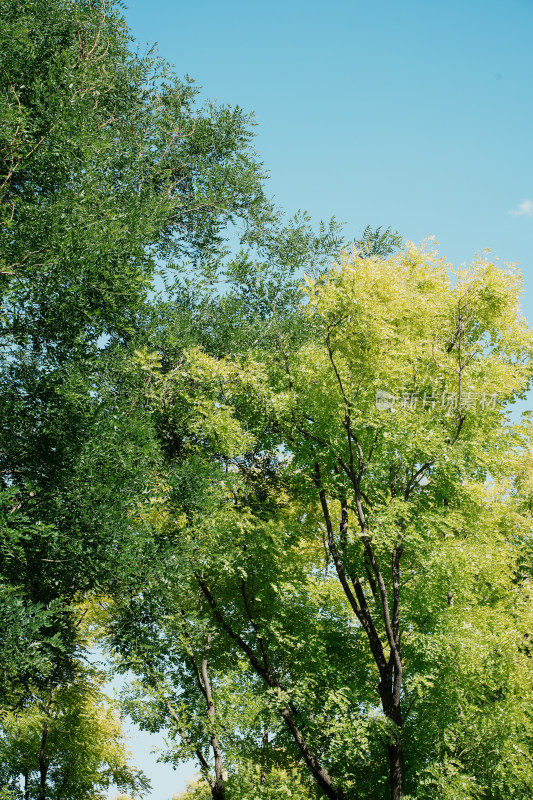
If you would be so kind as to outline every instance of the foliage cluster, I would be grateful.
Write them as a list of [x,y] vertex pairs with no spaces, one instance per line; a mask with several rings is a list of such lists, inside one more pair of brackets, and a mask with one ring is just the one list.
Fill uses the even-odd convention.
[[[119,4],[90,0],[0,0],[0,210],[3,224],[0,242],[0,785],[4,796],[21,800],[103,798],[112,786],[136,796],[149,788],[146,777],[130,764],[119,715],[126,712],[145,730],[165,733],[167,763],[196,759],[200,777],[181,797],[185,800],[319,800],[430,800],[525,800],[533,796],[531,511],[533,494],[532,431],[528,414],[518,421],[508,410],[527,390],[531,375],[533,336],[520,312],[521,276],[482,257],[456,272],[430,247],[405,244],[390,230],[366,228],[359,240],[347,246],[335,219],[315,230],[305,213],[286,220],[265,196],[263,168],[251,146],[252,118],[238,108],[201,104],[193,82],[179,79],[155,53],[135,54]],[[118,707],[104,695],[106,676],[92,663],[95,644],[106,649],[115,669],[132,677]]]

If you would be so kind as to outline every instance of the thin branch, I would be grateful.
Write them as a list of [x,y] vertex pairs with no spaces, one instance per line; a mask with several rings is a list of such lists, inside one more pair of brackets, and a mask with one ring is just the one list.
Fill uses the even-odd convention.
[[315,484],[319,490],[319,496],[326,527],[329,547],[339,580],[352,609],[367,635],[372,652],[380,673],[386,669],[386,662],[381,642],[378,635],[368,607],[362,586],[356,578],[351,578],[355,594],[352,591],[347,580],[343,565],[337,549],[333,532],[333,526],[325,492],[321,484],[320,468],[317,461],[315,467]]
[[190,747],[195,754],[201,766],[202,771],[208,779],[209,773],[209,766],[201,751],[195,747],[182,725],[181,721],[177,713],[168,699],[164,694],[159,680],[156,675],[152,673],[152,678],[160,695],[160,698],[164,703],[169,713],[176,723],[178,732],[180,736]]
[[[331,778],[327,771],[322,767],[317,759],[311,752],[296,723],[288,702],[283,706],[280,711],[282,717],[290,731],[306,764],[314,776],[317,782],[330,800],[348,800],[341,789],[335,789]],[[276,691],[277,696],[281,699],[283,688],[271,672],[264,669],[255,655],[253,651],[240,635],[236,633],[226,621],[216,601],[204,580],[196,573],[196,579],[210,606],[215,617],[223,629],[238,645],[247,656],[252,666],[263,679],[265,683]]]
[[247,615],[250,622],[254,630],[261,649],[265,671],[271,675],[271,670],[267,652],[264,640],[259,631],[257,624],[253,618],[250,604],[246,588],[246,584],[243,577],[241,580],[241,592],[244,602]]

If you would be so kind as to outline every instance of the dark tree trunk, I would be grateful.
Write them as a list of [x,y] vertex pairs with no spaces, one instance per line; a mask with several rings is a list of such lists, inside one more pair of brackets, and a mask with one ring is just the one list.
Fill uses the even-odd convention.
[[[403,722],[399,698],[394,696],[394,692],[389,690],[382,680],[379,687],[384,715],[396,725],[396,739],[388,744],[389,777],[390,787],[390,800],[401,800],[403,797],[403,759],[402,736],[402,726]],[[401,685],[399,681],[395,681],[397,695],[399,691]]]
[[390,791],[390,796],[391,800],[400,800],[403,796],[403,757],[401,736],[399,734],[394,743],[388,745]]
[[223,781],[216,780],[212,783],[210,787],[213,800],[225,800],[226,796],[225,785]]
[[[263,658],[263,665],[250,646],[231,627],[225,619],[207,585],[200,575],[196,574],[198,583],[208,602],[217,621],[247,656],[253,668],[269,687],[275,690],[280,696],[282,688],[270,666],[265,642],[258,630],[253,618],[247,596],[245,582],[242,582],[243,597],[250,622],[255,631]],[[298,727],[289,707],[285,706],[281,710],[281,715],[293,737],[298,748],[307,766],[325,795],[331,800],[348,800],[342,789],[335,788],[331,777],[311,751]]]
[[299,730],[291,713],[289,708],[286,707],[281,710],[281,714],[304,758],[305,762],[315,778],[316,781],[323,792],[330,800],[348,800],[343,790],[334,786],[332,778],[329,774],[320,764],[309,749]]
[[44,723],[43,728],[39,758],[40,783],[39,790],[39,800],[46,800],[46,780],[48,768],[48,765],[45,753],[45,749],[48,733],[48,720],[46,719]]
[[[380,675],[379,691],[383,712],[396,726],[396,740],[388,746],[390,789],[390,800],[400,800],[403,796],[403,760],[401,736],[402,718],[400,701],[403,679],[403,667],[400,644],[400,561],[403,549],[402,541],[405,528],[405,520],[401,520],[401,536],[391,555],[392,589],[392,614],[389,598],[389,589],[379,568],[366,525],[364,510],[361,501],[360,482],[351,463],[350,472],[354,489],[358,519],[365,551],[364,562],[374,600],[380,602],[390,654],[387,656],[366,597],[364,588],[356,574],[351,569],[346,570],[343,558],[349,518],[347,501],[345,497],[341,499],[341,518],[339,539],[341,550],[338,549],[325,490],[322,485],[318,461],[315,465],[315,478],[327,532],[329,550],[333,560],[341,586],[356,616],[366,633],[371,651]],[[346,410],[346,423],[349,440],[351,440],[349,409]]]

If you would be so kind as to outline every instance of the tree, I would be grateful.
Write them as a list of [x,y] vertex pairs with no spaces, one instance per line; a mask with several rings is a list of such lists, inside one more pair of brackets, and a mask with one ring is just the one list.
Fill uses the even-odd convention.
[[116,4],[79,2],[68,3],[33,0],[22,8],[11,0],[2,0],[2,101],[5,124],[2,131],[2,205],[6,222],[2,242],[3,335],[20,345],[29,339],[35,348],[71,346],[82,333],[95,340],[104,333],[126,333],[154,270],[154,255],[187,255],[195,262],[217,244],[228,220],[269,214],[262,190],[262,170],[250,146],[250,119],[239,108],[195,107],[198,91],[190,81],[180,81],[166,64],[152,54],[141,58],[130,53],[130,35]]
[[[120,613],[119,623],[113,626],[115,648],[121,653],[120,668],[134,670],[139,677],[123,697],[123,708],[142,729],[156,732],[162,729],[169,730],[171,744],[163,759],[174,764],[182,759],[193,758],[197,760],[204,782],[214,800],[224,800],[226,796],[226,772],[221,743],[227,732],[235,728],[235,722],[227,723],[216,699],[218,694],[220,673],[213,674],[210,653],[211,636],[202,629],[189,633],[185,598],[181,600],[181,614],[177,615],[178,629],[171,624],[159,625],[157,621],[165,609],[160,592],[150,592],[151,598],[135,597],[132,591],[129,600],[114,610],[116,618]],[[239,723],[244,720],[241,713]]]
[[[271,769],[283,761],[283,754],[268,744],[268,733],[273,726],[272,714],[261,687],[242,659],[237,662],[213,628],[205,601],[176,564],[175,548],[167,543],[167,537],[179,536],[187,521],[170,519],[163,504],[168,485],[156,486],[148,504],[139,504],[138,522],[153,532],[152,550],[135,584],[130,583],[127,592],[115,599],[108,624],[108,636],[122,670],[132,671],[138,678],[123,707],[141,727],[153,731],[168,729],[172,745],[164,759],[172,762],[196,757],[205,783],[215,800],[225,797],[228,774],[256,775],[258,786],[270,780]],[[210,503],[214,515],[211,523],[215,526],[224,519],[216,517],[216,494],[209,500],[205,491],[217,473],[195,456],[194,438],[204,439],[207,432],[197,428],[197,421],[190,418],[190,403],[200,403],[204,411],[209,413],[209,397],[199,398],[198,385],[204,380],[211,385],[213,361],[198,350],[190,353],[182,373],[182,397],[168,395],[177,389],[172,376],[147,379],[144,390],[162,402],[164,417],[160,422],[173,425],[173,447],[181,439],[180,455],[171,479],[177,492],[187,491],[189,503]],[[235,436],[242,434],[230,416],[218,409],[210,436],[224,447],[239,447]],[[138,361],[149,374],[158,365],[144,353],[138,353]],[[171,578],[161,580],[161,563],[171,565]]]
[[144,367],[150,374],[153,408],[165,410],[165,427],[195,466],[196,488],[183,482],[184,466],[167,465],[163,501],[179,579],[201,590],[225,647],[239,653],[263,682],[274,709],[287,727],[286,747],[296,749],[323,793],[332,798],[429,796],[437,789],[446,796],[528,796],[533,784],[527,753],[531,751],[532,724],[526,686],[530,679],[528,573],[530,512],[522,491],[530,473],[530,422],[510,423],[505,405],[523,394],[530,379],[532,336],[519,311],[520,281],[517,273],[500,269],[483,258],[451,279],[448,266],[433,253],[411,247],[390,259],[342,253],[339,264],[317,280],[310,279],[300,314],[305,337],[278,332],[277,346],[220,361],[190,350],[181,362],[163,370],[145,354]]
[[150,787],[143,773],[131,766],[117,710],[101,690],[104,677],[93,668],[80,668],[72,683],[54,686],[47,695],[35,696],[23,710],[6,714],[3,718],[0,737],[0,780],[3,786],[10,789],[13,797],[23,800],[75,800],[88,797],[105,798],[111,785],[115,784],[122,790],[143,791]]
[[[1,593],[9,600],[2,608],[1,628],[10,630],[9,644],[0,655],[4,678],[2,702],[13,706],[27,690],[28,675],[43,678],[71,656],[70,605],[77,595],[116,579],[122,554],[128,550],[127,497],[138,491],[147,460],[139,453],[132,459],[132,444],[142,428],[138,414],[133,421],[127,401],[103,406],[102,395],[110,396],[101,380],[142,321],[158,259],[188,259],[192,264],[218,251],[225,226],[232,221],[247,226],[273,215],[264,197],[262,168],[251,148],[251,118],[240,109],[197,104],[198,89],[188,80],[181,81],[153,52],[143,56],[131,53],[131,38],[120,12],[120,4],[39,0],[24,3],[2,0],[0,43],[0,215],[3,223],[0,241],[0,395],[3,412],[0,427],[0,483],[5,541],[0,552]],[[110,463],[125,465],[120,486],[120,468],[114,482]],[[13,652],[20,656],[21,671],[16,672]]]

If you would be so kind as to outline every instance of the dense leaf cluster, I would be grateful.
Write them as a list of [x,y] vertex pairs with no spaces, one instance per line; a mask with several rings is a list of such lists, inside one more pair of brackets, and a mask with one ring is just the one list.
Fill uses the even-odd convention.
[[520,276],[482,258],[456,273],[432,250],[406,245],[389,229],[367,229],[347,247],[335,219],[315,230],[305,213],[286,220],[265,197],[263,169],[251,146],[251,117],[241,109],[199,104],[198,90],[152,53],[136,54],[119,4],[78,0],[0,0],[0,214],[0,710],[0,789],[8,799],[63,800],[104,796],[112,784],[135,794],[147,790],[147,779],[128,763],[117,709],[103,692],[106,677],[94,664],[94,647],[105,648],[115,668],[131,679],[121,698],[122,710],[147,731],[165,731],[169,764],[195,758],[200,775],[183,799],[414,800],[524,800],[533,796],[531,529],[533,473],[530,419],[513,420],[507,409],[529,387],[533,341],[519,310]]

